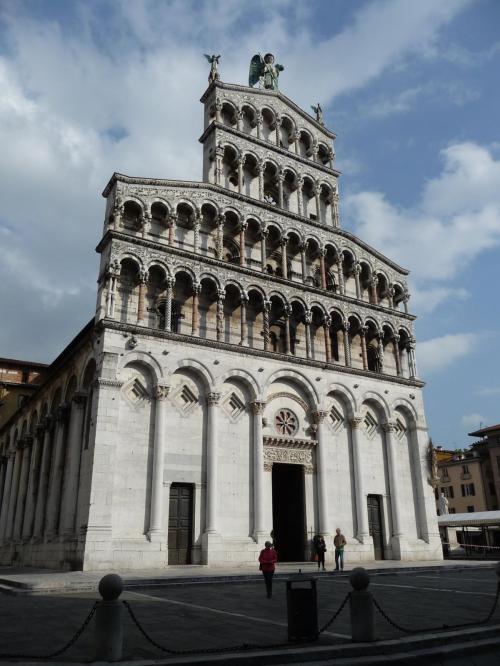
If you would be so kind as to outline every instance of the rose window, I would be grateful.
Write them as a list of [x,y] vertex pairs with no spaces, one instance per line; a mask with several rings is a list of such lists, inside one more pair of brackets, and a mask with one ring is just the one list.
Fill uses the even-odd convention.
[[291,410],[287,409],[280,409],[275,416],[275,427],[276,431],[282,435],[290,436],[295,434],[298,429],[298,420],[295,414]]

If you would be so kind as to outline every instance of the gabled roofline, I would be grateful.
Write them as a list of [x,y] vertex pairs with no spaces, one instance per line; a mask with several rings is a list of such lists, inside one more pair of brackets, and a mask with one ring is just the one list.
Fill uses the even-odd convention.
[[248,94],[252,94],[278,98],[306,120],[312,124],[333,141],[336,139],[336,133],[330,130],[320,123],[301,108],[280,91],[278,90],[257,89],[252,87],[233,84],[224,83],[220,81],[213,81],[208,87],[200,99],[200,103],[204,103],[211,93],[217,88],[239,92],[244,92]]

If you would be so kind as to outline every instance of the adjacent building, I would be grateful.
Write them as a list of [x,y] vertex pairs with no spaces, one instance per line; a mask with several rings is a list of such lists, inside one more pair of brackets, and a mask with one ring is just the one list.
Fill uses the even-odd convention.
[[380,559],[433,560],[442,556],[434,502],[422,390],[415,363],[414,317],[408,310],[407,271],[341,226],[333,132],[278,91],[214,82],[203,93],[203,180],[198,182],[132,177],[115,173],[104,190],[106,205],[103,233],[97,249],[101,256],[95,317],[51,366],[43,385],[0,430],[1,473],[0,562],[87,569],[158,568],[177,563],[254,564],[264,541],[273,537],[281,561],[299,561],[308,556],[308,541],[314,533],[324,534],[331,558],[334,529],[340,526],[347,538],[351,563]]
[[33,393],[42,380],[44,372],[48,366],[44,364],[13,359],[0,358],[0,429],[7,421],[22,405]]

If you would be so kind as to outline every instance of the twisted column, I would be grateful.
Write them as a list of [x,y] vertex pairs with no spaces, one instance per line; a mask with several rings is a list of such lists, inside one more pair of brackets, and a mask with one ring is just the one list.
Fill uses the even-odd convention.
[[345,322],[342,329],[343,333],[344,350],[344,354],[345,362],[346,367],[351,367],[352,364],[351,353],[349,335],[349,329],[350,325],[349,322]]
[[195,217],[193,224],[194,236],[193,249],[195,253],[199,253],[199,241],[200,235],[201,219],[201,215],[200,211],[197,211]]
[[324,319],[323,327],[324,327],[325,351],[326,363],[331,363],[331,345],[330,332],[331,322],[332,322],[331,318],[328,314]]
[[271,306],[272,306],[271,302],[267,300],[263,302],[263,329],[264,347],[264,351],[269,351],[270,335],[270,316]]
[[280,239],[281,251],[281,264],[282,274],[283,278],[288,279],[287,262],[287,252],[286,248],[288,241],[288,237],[284,237]]
[[216,221],[217,225],[216,240],[215,242],[216,256],[218,260],[223,260],[223,232],[225,220],[225,215],[219,215]]
[[259,162],[258,164],[258,168],[259,190],[259,200],[262,201],[264,200],[264,177],[265,165],[263,162]]
[[339,289],[339,293],[345,295],[345,285],[343,267],[343,254],[342,252],[338,254],[337,263],[338,275]]
[[278,180],[278,204],[279,208],[283,209],[284,207],[284,203],[283,184],[285,179],[285,175],[283,171],[280,171],[278,175],[277,182]]
[[164,331],[171,331],[172,325],[172,310],[173,288],[175,282],[175,278],[168,275],[165,281],[166,285],[165,307],[164,326]]

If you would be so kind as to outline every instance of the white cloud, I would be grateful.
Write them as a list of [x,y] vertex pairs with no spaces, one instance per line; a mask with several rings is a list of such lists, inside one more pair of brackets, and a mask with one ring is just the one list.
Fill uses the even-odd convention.
[[460,422],[463,427],[467,429],[476,428],[480,428],[483,422],[485,422],[485,418],[480,414],[474,413],[470,413],[472,414],[463,415]]
[[482,396],[493,396],[500,395],[500,387],[482,387],[477,389],[473,392],[477,395]]
[[462,357],[470,353],[476,346],[480,338],[480,334],[466,333],[460,333],[456,334],[450,334],[431,339],[420,343],[417,351],[420,374],[424,377],[428,374],[442,369],[450,365]]

